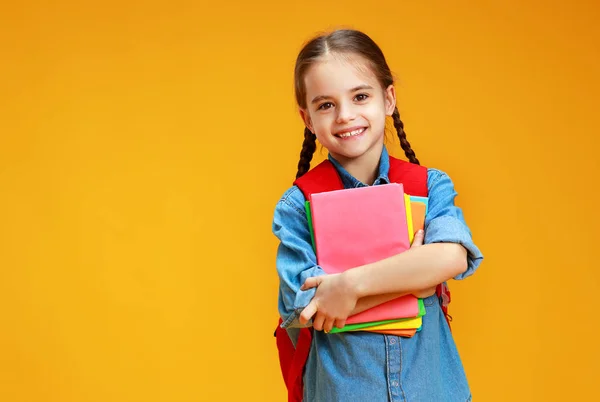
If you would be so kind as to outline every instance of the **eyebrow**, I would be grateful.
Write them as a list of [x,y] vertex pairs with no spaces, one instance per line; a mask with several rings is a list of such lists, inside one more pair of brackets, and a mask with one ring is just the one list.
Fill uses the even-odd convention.
[[[362,90],[371,90],[374,88],[369,85],[364,84],[353,88],[348,92],[352,93],[355,92]],[[319,95],[312,99],[311,104],[314,104],[322,101],[331,98],[331,96],[323,95]]]

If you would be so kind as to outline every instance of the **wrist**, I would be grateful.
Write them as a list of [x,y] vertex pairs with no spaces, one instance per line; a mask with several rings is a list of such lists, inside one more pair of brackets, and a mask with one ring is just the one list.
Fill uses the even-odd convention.
[[367,296],[366,291],[363,279],[362,281],[360,270],[354,268],[346,271],[341,275],[345,276],[346,280],[351,291],[356,295],[357,299]]

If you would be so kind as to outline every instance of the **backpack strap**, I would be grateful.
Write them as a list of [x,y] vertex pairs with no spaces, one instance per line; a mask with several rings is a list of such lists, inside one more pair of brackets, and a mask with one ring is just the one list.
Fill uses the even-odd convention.
[[[298,186],[303,193],[306,199],[309,200],[312,194],[343,189],[343,184],[340,177],[332,163],[328,159],[324,161],[299,178],[294,181],[294,185]],[[388,175],[390,182],[398,183],[402,183],[407,194],[426,197],[428,193],[427,180],[427,168],[423,166],[411,163],[389,156],[390,168]]]
[[340,190],[344,188],[342,181],[333,164],[329,160],[325,160],[299,178],[295,180],[293,184],[300,188],[304,195],[306,200],[310,200],[312,194],[337,190]]
[[390,182],[397,183],[402,183],[406,194],[417,196],[428,197],[428,182],[427,184],[428,170],[426,167],[407,162],[390,156],[389,159],[390,167],[388,175]]

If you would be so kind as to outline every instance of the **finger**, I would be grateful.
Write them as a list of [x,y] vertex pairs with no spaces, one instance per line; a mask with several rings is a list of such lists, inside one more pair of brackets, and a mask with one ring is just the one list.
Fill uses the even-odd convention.
[[305,280],[304,284],[300,287],[301,290],[305,290],[316,287],[321,283],[322,279],[323,278],[317,277],[310,277]]
[[336,328],[340,329],[344,327],[346,322],[346,320],[344,319],[336,319],[334,324]]
[[411,247],[417,247],[423,245],[424,239],[424,232],[421,228],[415,235]]
[[331,318],[327,318],[324,323],[323,328],[326,333],[330,332],[333,328],[335,320],[336,319]]
[[299,320],[302,325],[306,325],[309,320],[314,316],[317,311],[317,305],[315,300],[313,299],[303,310],[300,316]]
[[320,331],[323,329],[323,325],[325,320],[325,316],[321,313],[317,313],[314,319],[313,320],[313,328],[316,330]]

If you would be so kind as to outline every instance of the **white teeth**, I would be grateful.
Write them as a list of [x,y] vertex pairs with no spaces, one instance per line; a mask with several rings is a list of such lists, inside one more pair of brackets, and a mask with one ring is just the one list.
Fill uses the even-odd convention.
[[353,131],[340,134],[339,133],[339,137],[344,138],[350,137],[351,136],[355,136],[360,134],[366,129],[362,128]]

